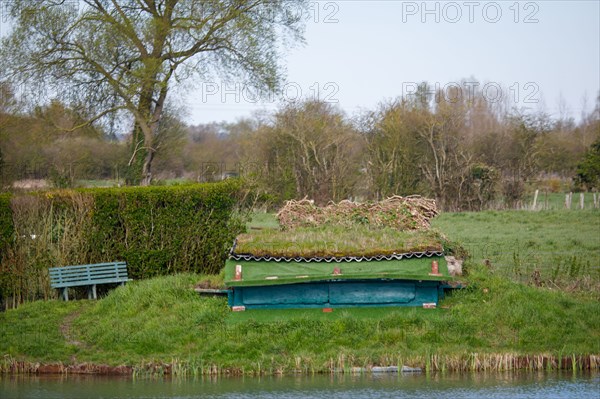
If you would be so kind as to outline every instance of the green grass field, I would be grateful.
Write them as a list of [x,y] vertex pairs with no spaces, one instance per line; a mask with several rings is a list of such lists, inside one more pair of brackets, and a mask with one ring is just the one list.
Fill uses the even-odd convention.
[[470,253],[472,263],[482,264],[486,258],[499,274],[519,281],[539,283],[552,287],[589,291],[599,300],[600,276],[600,210],[556,211],[491,211],[475,213],[453,213],[443,214],[433,220],[432,225],[445,233],[448,237],[461,243]]
[[[371,308],[335,309],[333,313],[324,313],[318,309],[249,311],[233,314],[222,297],[200,297],[191,289],[203,276],[186,274],[132,282],[97,301],[78,300],[67,303],[54,301],[28,303],[15,310],[0,313],[0,369],[7,369],[14,361],[79,363],[86,362],[142,367],[147,364],[166,363],[176,365],[182,374],[225,372],[246,373],[328,372],[334,369],[403,364],[441,370],[485,369],[485,364],[499,364],[493,360],[523,355],[531,356],[544,355],[559,359],[566,356],[600,354],[600,301],[597,294],[582,289],[585,278],[598,281],[599,229],[600,215],[598,211],[524,212],[512,211],[441,215],[433,224],[451,237],[492,247],[488,252],[473,251],[468,265],[467,288],[455,292],[436,309],[400,308]],[[566,286],[559,289],[549,282],[542,284],[516,282],[514,272],[501,266],[522,259],[539,259],[533,266],[550,272],[557,266],[553,259],[587,259],[590,266],[582,266],[566,280],[570,285],[580,281],[578,287]],[[274,219],[263,215],[253,222],[267,227]],[[558,272],[569,274],[574,263],[562,264]],[[478,266],[485,258],[490,259],[492,267]],[[523,246],[533,252],[524,257]],[[552,360],[548,367],[559,367]]]

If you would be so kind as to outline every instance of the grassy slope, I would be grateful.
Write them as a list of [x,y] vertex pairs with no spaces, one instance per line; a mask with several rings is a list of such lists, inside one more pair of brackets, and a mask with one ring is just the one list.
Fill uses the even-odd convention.
[[[171,362],[174,358],[201,369],[214,365],[221,369],[234,368],[245,371],[325,371],[332,367],[341,367],[406,363],[424,365],[426,355],[437,354],[453,359],[467,359],[470,353],[547,353],[567,355],[574,353],[600,353],[600,303],[596,300],[559,291],[516,284],[504,277],[504,270],[500,269],[490,272],[483,268],[472,267],[469,288],[457,292],[442,304],[450,309],[348,309],[325,313],[315,310],[250,311],[243,313],[230,313],[223,298],[199,298],[190,288],[201,276],[181,275],[134,282],[115,290],[107,297],[96,302],[80,301],[65,303],[53,301],[30,303],[16,310],[0,313],[0,354],[35,361],[92,362],[114,364],[137,364],[150,361]],[[512,239],[502,233],[512,231],[516,239],[523,239],[524,232],[512,230],[510,225],[533,226],[543,223],[560,228],[564,237],[582,240],[588,255],[593,255],[596,238],[587,236],[598,223],[597,213],[559,212],[555,215],[507,212],[498,214],[448,215],[439,219],[440,224],[449,223],[448,236],[454,231],[494,238],[494,232],[498,232],[497,242],[506,245],[505,250],[512,251]],[[544,230],[538,230],[537,240],[543,234],[543,248],[553,248]],[[472,219],[467,224],[462,218]],[[62,335],[67,330],[68,340]]]
[[[139,364],[150,361],[171,362],[174,358],[203,367],[215,364],[220,369],[235,368],[247,371],[270,370],[290,371],[296,368],[318,371],[327,370],[333,358],[336,362],[343,356],[344,366],[362,366],[374,364],[395,364],[403,359],[418,359],[425,354],[464,357],[472,353],[548,353],[561,354],[600,353],[600,307],[597,302],[575,299],[567,294],[518,285],[484,272],[475,272],[470,288],[457,293],[445,303],[450,309],[347,309],[325,314],[317,310],[254,311],[238,314],[230,313],[223,298],[200,298],[188,288],[201,277],[193,275],[172,276],[137,282],[118,288],[107,297],[97,302],[79,301],[66,304],[58,302],[37,302],[0,315],[0,353],[35,361],[83,361],[113,364]],[[70,327],[71,340],[80,343],[65,343],[61,336],[60,321],[71,312],[81,312]],[[29,339],[39,335],[44,339]]]

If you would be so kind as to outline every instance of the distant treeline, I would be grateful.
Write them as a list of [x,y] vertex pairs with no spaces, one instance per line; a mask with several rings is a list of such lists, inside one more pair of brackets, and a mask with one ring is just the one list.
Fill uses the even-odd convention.
[[[600,95],[592,112],[582,115],[577,121],[568,117],[551,117],[541,112],[521,112],[503,103],[489,101],[482,93],[475,92],[469,97],[441,91],[434,93],[425,82],[411,95],[381,104],[377,109],[349,116],[334,105],[323,101],[307,101],[287,104],[271,114],[263,114],[236,122],[186,126],[174,114],[169,114],[158,138],[153,168],[155,181],[178,178],[199,181],[214,181],[233,175],[241,175],[273,205],[277,206],[287,199],[308,197],[322,203],[349,198],[367,200],[381,199],[393,195],[421,194],[436,199],[442,210],[470,210],[518,206],[534,181],[535,188],[548,192],[595,190],[600,189]],[[106,126],[80,126],[83,117],[56,101],[27,112],[5,97],[4,106],[0,106],[2,159],[0,175],[6,188],[14,181],[29,178],[45,179],[56,187],[68,187],[96,183],[88,180],[109,180],[127,183],[130,163],[128,136],[117,139],[109,134]]]

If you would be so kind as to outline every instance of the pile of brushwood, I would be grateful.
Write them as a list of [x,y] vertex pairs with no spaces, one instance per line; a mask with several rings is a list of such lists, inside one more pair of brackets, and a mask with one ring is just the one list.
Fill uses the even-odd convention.
[[350,226],[355,225],[367,225],[371,227],[389,227],[400,230],[428,230],[430,226],[430,220],[438,214],[435,200],[416,196],[403,197],[399,196],[393,196],[382,201],[370,203],[362,203],[345,200],[338,203],[331,203],[324,207],[315,206],[313,201],[307,199],[288,201],[278,213],[277,218],[282,229],[287,230],[302,227],[316,227],[326,225]]

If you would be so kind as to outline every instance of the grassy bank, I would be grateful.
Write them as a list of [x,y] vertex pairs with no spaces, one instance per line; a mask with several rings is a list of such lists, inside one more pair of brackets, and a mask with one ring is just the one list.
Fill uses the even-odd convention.
[[[190,288],[205,277],[194,274],[185,274],[131,282],[98,301],[34,302],[0,314],[0,369],[9,370],[22,360],[22,370],[35,369],[35,362],[71,364],[89,363],[132,366],[131,371],[171,372],[180,374],[221,373],[269,373],[350,371],[352,367],[400,365],[419,366],[429,370],[503,370],[517,368],[542,369],[598,367],[600,348],[600,303],[597,292],[582,289],[585,282],[597,283],[600,251],[597,233],[600,222],[600,213],[596,211],[561,212],[486,212],[475,214],[447,214],[437,218],[434,224],[450,237],[488,249],[477,252],[470,248],[473,256],[469,264],[468,288],[456,292],[444,301],[439,309],[389,308],[335,309],[334,313],[323,313],[320,309],[230,312],[224,298],[200,297]],[[541,270],[538,284],[531,276],[524,285],[512,265],[520,265],[523,281],[529,271],[523,265],[527,259],[532,271]],[[253,222],[261,227],[273,227],[272,215],[262,215]],[[480,266],[484,259],[490,259],[491,267]],[[522,256],[523,245],[530,249],[527,256]],[[557,289],[562,280],[566,289]],[[589,262],[579,267],[579,259]],[[213,277],[213,285],[223,277]],[[553,271],[560,276],[551,280]]]
[[202,276],[186,274],[135,282],[117,289],[98,302],[80,301],[65,303],[54,301],[30,303],[0,315],[0,349],[5,370],[15,361],[110,364],[144,368],[144,364],[168,364],[180,373],[208,373],[223,372],[246,373],[326,372],[357,367],[406,364],[430,369],[451,370],[532,367],[536,363],[523,361],[546,355],[536,368],[565,367],[565,358],[576,359],[569,367],[588,367],[590,360],[584,365],[581,355],[600,354],[600,307],[598,302],[575,298],[568,294],[514,283],[483,270],[472,272],[470,287],[455,294],[443,303],[444,308],[432,310],[413,308],[337,309],[331,314],[317,310],[248,311],[244,313],[230,313],[223,298],[200,298],[190,289]]

